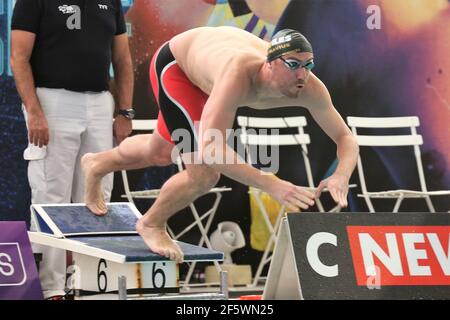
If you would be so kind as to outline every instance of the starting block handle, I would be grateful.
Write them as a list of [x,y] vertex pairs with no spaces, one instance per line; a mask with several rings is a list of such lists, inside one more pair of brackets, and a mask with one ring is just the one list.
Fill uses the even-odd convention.
[[127,294],[126,277],[124,276],[119,276],[118,279],[118,296],[119,300],[127,300]]
[[220,284],[221,292],[224,296],[227,301],[229,298],[228,278],[228,272],[223,270],[221,271],[220,272]]

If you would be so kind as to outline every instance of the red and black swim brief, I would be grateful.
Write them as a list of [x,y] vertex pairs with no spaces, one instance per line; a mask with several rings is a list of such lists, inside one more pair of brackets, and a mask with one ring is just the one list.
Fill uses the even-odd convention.
[[152,89],[157,101],[159,108],[157,123],[157,130],[164,139],[179,146],[184,146],[182,152],[187,152],[186,147],[186,141],[182,142],[180,141],[189,138],[191,143],[191,147],[190,151],[197,150],[197,134],[196,125],[200,120],[203,109],[209,96],[193,84],[190,81],[178,65],[169,47],[169,42],[166,42],[155,54],[152,59],[150,67],[150,78]]

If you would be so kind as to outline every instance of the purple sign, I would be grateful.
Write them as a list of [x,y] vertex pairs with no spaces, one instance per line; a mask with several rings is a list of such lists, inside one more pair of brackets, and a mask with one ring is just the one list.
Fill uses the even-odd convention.
[[42,291],[33,254],[27,233],[25,222],[0,222],[0,300],[30,300],[43,299]]

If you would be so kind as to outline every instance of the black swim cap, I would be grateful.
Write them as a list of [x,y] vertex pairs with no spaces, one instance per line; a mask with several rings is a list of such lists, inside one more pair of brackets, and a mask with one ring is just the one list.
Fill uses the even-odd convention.
[[295,30],[289,29],[284,29],[279,31],[272,37],[271,44],[268,50],[268,55],[267,57],[268,61],[272,61],[276,59],[282,55],[288,52],[294,51],[299,52],[308,52],[313,53],[312,47],[309,41],[299,32]]

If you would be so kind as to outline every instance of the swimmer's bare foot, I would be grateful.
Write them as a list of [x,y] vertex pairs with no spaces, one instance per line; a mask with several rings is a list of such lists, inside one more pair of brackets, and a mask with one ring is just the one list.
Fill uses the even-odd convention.
[[171,239],[166,230],[166,226],[148,226],[143,223],[141,218],[136,224],[136,229],[138,233],[143,239],[147,246],[154,252],[177,262],[178,263],[183,263],[184,255],[179,246],[175,241]]
[[104,200],[103,193],[101,185],[101,181],[102,177],[95,173],[94,166],[94,159],[95,155],[91,153],[86,153],[81,159],[81,165],[84,173],[85,181],[85,193],[84,199],[87,206],[94,214],[99,216],[107,214],[107,207]]

